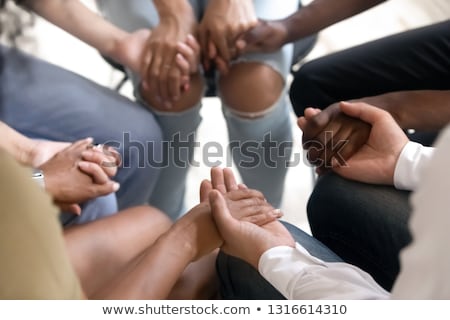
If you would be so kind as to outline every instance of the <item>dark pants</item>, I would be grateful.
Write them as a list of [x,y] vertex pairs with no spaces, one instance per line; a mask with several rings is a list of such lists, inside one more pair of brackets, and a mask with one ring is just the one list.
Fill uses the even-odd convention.
[[[443,22],[391,36],[339,52],[307,63],[296,73],[290,92],[292,103],[297,115],[302,116],[305,108],[312,106],[324,109],[335,102],[371,96],[397,91],[420,90],[450,90],[450,20]],[[308,207],[308,216],[313,235],[346,261],[356,265],[368,272],[385,288],[390,290],[399,270],[398,253],[410,240],[407,224],[410,212],[408,201],[408,193],[396,190],[390,187],[373,186],[349,181],[330,174],[320,179],[310,199]],[[428,145],[432,142],[437,133],[423,133],[419,132],[409,138]]]
[[[220,252],[217,261],[217,271],[221,286],[220,291],[222,299],[255,300],[279,300],[286,298],[280,293],[258,273],[259,272],[250,265],[239,259]],[[283,222],[296,241],[304,247],[310,254],[327,262],[341,262],[342,260],[320,242],[296,227],[290,224]]]
[[377,282],[387,290],[391,289],[399,271],[399,251],[411,241],[408,225],[408,220],[410,211],[409,200],[409,192],[397,190],[389,186],[372,185],[346,180],[334,174],[329,174],[320,178],[309,200],[307,209],[308,217],[313,235],[348,263],[355,265],[372,275]]
[[420,90],[450,90],[450,20],[440,23],[391,36],[326,56],[312,61],[306,64],[295,73],[294,78],[290,91],[291,100],[297,116],[303,115],[304,109],[312,106],[323,109],[335,102],[372,96],[395,91]]

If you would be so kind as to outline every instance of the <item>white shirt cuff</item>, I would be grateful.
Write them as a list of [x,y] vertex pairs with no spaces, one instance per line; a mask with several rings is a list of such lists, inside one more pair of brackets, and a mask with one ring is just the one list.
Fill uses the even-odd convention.
[[326,264],[321,260],[310,255],[308,251],[299,244],[297,242],[295,247],[285,246],[280,246],[272,248],[263,253],[263,254],[260,258],[258,265],[258,269],[262,276],[287,298],[291,298],[288,295],[289,287],[293,277],[301,270],[305,267],[311,265],[320,265],[326,268]]
[[401,153],[397,162],[394,174],[394,185],[397,189],[404,190],[415,190],[419,183],[423,169],[427,166],[429,161],[432,157],[435,149],[431,147],[426,147],[418,143],[410,141],[406,144]]

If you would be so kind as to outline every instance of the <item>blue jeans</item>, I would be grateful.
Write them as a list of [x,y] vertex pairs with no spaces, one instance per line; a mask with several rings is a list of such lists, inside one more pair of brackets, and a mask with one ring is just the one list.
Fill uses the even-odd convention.
[[[31,138],[70,142],[87,137],[93,137],[96,143],[108,143],[117,147],[122,157],[123,165],[114,179],[122,185],[117,195],[119,209],[148,203],[157,183],[160,170],[149,165],[149,159],[157,160],[161,158],[161,146],[162,135],[159,127],[153,115],[139,105],[105,87],[96,84],[78,75],[24,54],[17,50],[0,46],[0,58],[3,62],[3,69],[0,76],[1,90],[1,120],[25,135]],[[114,195],[98,201],[93,201],[84,205],[85,213],[92,212],[98,219],[99,215],[99,207],[106,209],[104,214],[109,215],[115,204]]]
[[[262,191],[274,207],[279,207],[282,199],[285,178],[288,168],[287,163],[291,154],[292,135],[290,117],[290,107],[286,92],[283,91],[275,105],[271,106],[263,116],[250,119],[232,112],[230,107],[223,103],[223,114],[227,124],[230,146],[234,162],[244,182],[251,188],[255,188]],[[161,126],[165,140],[173,142],[175,135],[185,142],[186,150],[183,154],[178,150],[173,150],[166,155],[168,166],[162,170],[162,183],[154,195],[154,204],[175,219],[182,213],[185,185],[189,166],[185,165],[181,166],[176,164],[174,158],[181,159],[184,164],[189,163],[193,155],[195,142],[189,138],[194,137],[201,120],[200,111],[201,101],[187,111],[179,113],[153,111]],[[152,1],[142,0],[121,1],[117,0],[96,0],[100,10],[106,18],[121,28],[131,32],[143,28],[153,28],[159,24],[158,12]],[[268,54],[250,54],[242,56],[240,62],[250,61],[268,65],[285,79],[290,72],[293,50],[293,45],[289,44],[276,52]],[[270,20],[284,18],[298,9],[298,0],[284,0],[282,4],[269,0],[255,0],[255,10],[259,18]],[[197,19],[201,19],[209,0],[189,0]],[[140,81],[137,74],[130,74],[136,89]],[[273,146],[269,148],[262,146],[268,139]],[[169,192],[173,197],[166,197]],[[279,150],[276,155],[273,149]],[[237,149],[231,146],[238,145]]]
[[[217,271],[220,281],[220,291],[222,299],[255,300],[279,300],[286,298],[280,293],[267,281],[261,276],[257,270],[247,263],[240,259],[228,255],[220,251],[216,264]],[[338,256],[316,239],[307,234],[298,228],[286,222],[282,222],[289,231],[297,242],[303,246],[310,254],[327,262],[338,262],[342,261]]]

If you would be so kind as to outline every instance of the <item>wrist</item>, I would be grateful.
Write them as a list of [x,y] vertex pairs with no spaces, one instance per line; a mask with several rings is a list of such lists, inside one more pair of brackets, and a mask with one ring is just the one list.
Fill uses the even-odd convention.
[[26,166],[31,167],[36,167],[35,164],[35,160],[37,156],[37,153],[36,142],[30,139],[24,139],[24,140],[20,145],[16,146],[16,149],[15,154],[16,152],[18,162]]
[[160,246],[167,247],[172,253],[180,258],[190,262],[195,260],[197,255],[197,251],[194,244],[195,240],[190,233],[180,229],[175,225],[158,239],[157,242]]
[[173,0],[169,1],[165,0],[154,0],[153,2],[157,9],[158,13],[160,17],[160,22],[167,18],[174,18],[179,20],[187,16],[195,17],[193,10],[189,2],[185,0]]

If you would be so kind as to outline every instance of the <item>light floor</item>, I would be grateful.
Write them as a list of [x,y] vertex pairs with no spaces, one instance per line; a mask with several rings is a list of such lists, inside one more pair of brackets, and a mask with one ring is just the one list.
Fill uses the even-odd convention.
[[[392,0],[367,12],[340,23],[323,31],[315,48],[305,60],[308,60],[357,44],[415,27],[450,18],[450,0]],[[118,80],[119,75],[115,72],[103,61],[95,50],[90,48],[64,32],[39,19],[31,35],[37,38],[33,45],[27,44],[27,50],[49,61],[79,73],[105,86],[113,86]],[[285,219],[309,231],[306,216],[306,203],[313,186],[311,168],[302,162],[295,167],[289,169],[282,208],[285,214]],[[216,141],[226,146],[227,140],[225,123],[221,114],[219,101],[215,98],[204,99],[204,106],[202,110],[203,121],[199,129],[199,142],[203,145],[208,141]],[[198,189],[200,181],[209,176],[209,168],[202,165],[190,169],[186,199],[188,206],[195,204],[198,200]],[[295,118],[292,113],[294,129],[295,154],[302,156],[302,151],[300,147],[301,131],[295,127]],[[131,89],[128,83],[122,91],[125,95],[130,96]],[[82,0],[89,6],[93,6],[93,0]],[[201,156],[198,151],[195,156],[196,161],[201,162]]]

